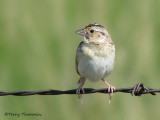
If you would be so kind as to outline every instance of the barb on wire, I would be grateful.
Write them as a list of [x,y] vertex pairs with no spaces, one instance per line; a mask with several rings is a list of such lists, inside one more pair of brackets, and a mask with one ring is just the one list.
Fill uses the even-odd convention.
[[[12,95],[17,96],[21,96],[36,95],[55,95],[70,94],[76,94],[76,90],[78,89],[74,89],[70,90],[63,91],[59,90],[50,90],[34,91],[27,90],[19,91],[8,92],[6,91],[0,91],[0,96]],[[117,89],[113,92],[115,93],[120,92],[127,93],[131,93],[131,95],[140,96],[144,94],[147,94],[156,95],[156,93],[160,92],[160,89],[155,89],[147,87],[144,87],[142,83],[139,83],[134,86],[135,87],[129,88],[123,88]],[[85,93],[83,93],[81,90],[81,94],[86,94],[99,93],[108,93],[108,89],[107,88],[97,89],[88,88],[84,88]]]

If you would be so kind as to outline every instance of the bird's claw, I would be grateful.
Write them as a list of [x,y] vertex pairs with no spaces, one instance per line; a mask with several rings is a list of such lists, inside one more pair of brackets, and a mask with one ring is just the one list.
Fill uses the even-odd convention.
[[113,92],[114,94],[115,88],[115,87],[111,85],[110,84],[108,88],[109,98],[109,103],[110,103],[112,96]]
[[[81,99],[82,98],[82,94],[84,94],[86,92],[84,90],[83,87],[79,86],[76,91],[76,94],[77,94],[79,99]],[[83,93],[81,94],[81,93]]]
[[113,92],[114,94],[115,87],[111,85],[109,85],[108,89],[108,93],[112,94]]

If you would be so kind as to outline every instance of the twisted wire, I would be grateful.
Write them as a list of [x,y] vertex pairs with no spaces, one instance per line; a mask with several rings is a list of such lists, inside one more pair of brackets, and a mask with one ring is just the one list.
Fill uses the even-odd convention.
[[[59,90],[53,90],[52,89],[48,90],[34,91],[29,90],[15,91],[0,91],[0,96],[5,96],[10,95],[17,96],[21,96],[38,95],[54,95],[71,94],[76,94],[76,90],[78,89],[66,90],[65,91]],[[129,93],[134,96],[140,96],[144,94],[148,94],[155,95],[160,92],[160,89],[155,89],[147,87],[144,87],[142,83],[140,83],[136,84],[134,87],[128,88],[122,88],[116,89],[115,88],[114,93],[120,92],[125,93]],[[79,91],[82,93],[80,94],[85,94],[102,93],[108,93],[108,89],[106,88],[97,89],[89,88],[84,88],[84,92],[86,93],[83,93],[83,91]]]

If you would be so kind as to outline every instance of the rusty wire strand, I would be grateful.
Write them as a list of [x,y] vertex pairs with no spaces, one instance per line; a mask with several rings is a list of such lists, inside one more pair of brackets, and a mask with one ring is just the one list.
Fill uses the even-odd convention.
[[[59,90],[54,90],[50,89],[50,90],[32,91],[28,90],[18,91],[10,91],[12,92],[4,91],[0,91],[0,96],[14,95],[15,96],[21,96],[36,95],[55,95],[70,94],[76,94],[76,90],[78,89],[66,90],[65,91]],[[130,93],[135,96],[140,96],[144,94],[148,94],[155,95],[160,92],[160,89],[155,89],[147,87],[144,87],[142,83],[140,83],[136,84],[134,87],[128,88],[123,88],[117,89],[113,92],[115,93],[120,92],[126,93]],[[108,93],[108,89],[107,88],[97,89],[88,88],[84,88],[85,93],[84,93],[81,91],[82,94],[86,94],[99,93]]]

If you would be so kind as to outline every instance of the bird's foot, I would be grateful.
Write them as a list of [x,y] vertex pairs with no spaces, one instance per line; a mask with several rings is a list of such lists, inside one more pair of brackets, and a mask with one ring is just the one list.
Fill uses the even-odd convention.
[[83,88],[83,86],[85,82],[86,79],[83,77],[81,77],[78,82],[79,86],[77,89],[76,94],[78,94],[78,98],[81,99],[81,103],[83,104],[83,101],[82,96],[83,98],[82,94],[86,93],[85,92]]
[[[77,88],[76,93],[77,94],[79,99],[81,99],[83,93],[84,95],[85,92],[82,86],[81,85]],[[82,93],[82,94],[81,95],[81,93]]]
[[114,93],[115,87],[111,85],[109,85],[108,88],[108,93],[112,93],[110,94]]
[[108,87],[109,99],[109,104],[111,100],[111,99],[115,89],[115,87],[111,85],[106,81],[103,79],[102,80]]
[[82,86],[81,85],[77,88],[76,93],[77,94],[79,99],[81,100],[81,104],[85,103],[83,101],[83,95],[81,95],[85,93],[85,92]]
[[108,86],[109,99],[109,104],[110,104],[113,93],[114,93],[115,87],[111,85]]

